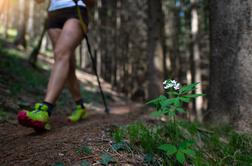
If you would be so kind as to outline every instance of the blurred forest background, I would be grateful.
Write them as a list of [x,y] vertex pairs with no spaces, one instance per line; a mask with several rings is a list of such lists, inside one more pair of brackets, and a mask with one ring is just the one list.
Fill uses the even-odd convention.
[[[133,100],[142,102],[160,95],[163,90],[162,81],[168,78],[174,79],[183,84],[197,82],[201,83],[196,92],[207,94],[207,98],[199,97],[189,107],[192,111],[188,116],[191,120],[195,119],[199,121],[213,119],[217,121],[236,122],[242,128],[251,128],[251,93],[244,90],[251,89],[251,84],[245,86],[244,84],[251,75],[251,69],[246,68],[251,64],[251,46],[239,31],[246,33],[251,37],[251,5],[249,1],[240,3],[230,2],[228,7],[222,9],[227,13],[222,13],[221,8],[226,2],[210,2],[205,0],[98,0],[95,7],[90,10],[90,24],[88,33],[97,64],[98,74],[113,86],[114,90],[125,94]],[[53,58],[52,47],[46,32],[45,24],[47,16],[48,3],[38,4],[33,0],[0,0],[0,33],[2,39],[11,43],[25,52],[31,65],[36,66],[38,60],[37,55]],[[76,49],[77,66],[84,71],[92,72],[92,65],[88,55],[85,41]],[[210,53],[210,29],[212,34],[211,57]],[[235,74],[243,72],[247,73],[242,76]],[[234,6],[244,11],[233,10]],[[247,52],[242,52],[240,47],[244,47]]]
[[[97,0],[96,7],[90,10],[90,19],[89,32],[92,48],[96,58],[98,71],[99,75],[112,85],[114,89],[123,93],[135,100],[146,101],[146,99],[154,98],[160,94],[163,88],[162,83],[164,79],[171,78],[185,84],[193,82],[202,82],[198,92],[207,93],[209,74],[209,18],[208,1],[182,0],[149,1],[145,0]],[[37,47],[43,55],[52,57],[50,40],[45,32],[44,23],[46,19],[48,2],[44,4],[38,4],[33,0],[1,0],[1,27],[0,31],[3,38],[14,43],[18,47],[23,49],[27,52],[27,56],[32,64],[36,64],[38,52]],[[85,40],[82,44],[76,51],[77,63],[79,68],[89,71],[93,69],[88,55]],[[193,106],[194,110],[199,110],[195,114],[200,121],[203,114],[199,111],[207,108],[207,100],[199,98]]]

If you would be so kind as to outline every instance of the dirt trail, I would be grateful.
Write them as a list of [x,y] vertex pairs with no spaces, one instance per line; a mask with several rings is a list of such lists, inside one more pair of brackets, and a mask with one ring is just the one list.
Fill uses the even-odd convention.
[[[111,132],[117,125],[124,125],[134,121],[142,117],[146,110],[146,109],[143,105],[134,103],[128,101],[127,97],[112,90],[112,86],[101,79],[102,86],[106,93],[110,95],[110,102],[111,114],[107,115],[103,112],[102,107],[99,103],[95,102],[99,97],[97,90],[98,86],[94,75],[78,70],[77,73],[79,79],[83,87],[85,87],[85,94],[87,97],[87,91],[92,98],[87,106],[89,117],[77,124],[69,126],[66,122],[67,113],[71,113],[69,106],[64,104],[64,108],[55,111],[51,118],[52,130],[48,132],[38,134],[31,129],[20,126],[15,119],[15,113],[14,116],[14,120],[0,121],[0,166],[47,166],[54,165],[58,162],[63,163],[65,166],[80,165],[81,160],[87,160],[93,165],[101,165],[96,161],[100,161],[100,154],[106,152],[113,156],[118,161],[117,165],[124,165],[127,163],[131,163],[131,165],[141,165],[140,157],[136,157],[132,160],[131,154],[120,154],[116,152],[106,151],[111,148]],[[43,97],[43,92],[38,94],[37,90],[29,89],[30,91],[25,91],[14,98],[8,89],[10,88],[8,84],[4,82],[0,83],[0,91],[0,100],[3,108],[0,108],[5,111],[11,111],[17,112],[20,108],[18,104],[20,102],[30,106],[35,102],[37,97]],[[92,154],[88,156],[76,153],[76,149],[82,146],[87,146],[92,148]],[[9,73],[3,70],[0,74],[1,78],[6,75],[5,81],[11,80],[10,76],[4,72]],[[40,59],[49,64],[52,63],[50,59],[40,57]],[[25,67],[30,68],[24,61],[20,62]],[[15,83],[20,84],[17,80]],[[31,67],[31,72],[34,70]],[[18,78],[22,76],[17,76]]]
[[[126,105],[112,106],[112,111],[110,115],[107,115],[101,112],[90,110],[88,118],[77,124],[69,126],[66,122],[66,116],[56,114],[52,116],[51,121],[53,128],[50,132],[41,133],[39,134],[28,128],[25,128],[17,124],[5,122],[0,123],[0,150],[0,166],[25,166],[31,165],[38,166],[53,165],[57,162],[65,163],[63,165],[77,165],[81,160],[86,159],[95,165],[100,165],[95,163],[99,160],[99,154],[105,152],[111,145],[111,141],[110,130],[113,130],[114,126],[127,124],[136,120],[142,116],[144,109],[142,105],[129,103]],[[94,150],[92,156],[78,155],[75,150],[82,145],[89,146]],[[128,163],[127,158],[119,155],[114,157],[119,159],[120,163]]]

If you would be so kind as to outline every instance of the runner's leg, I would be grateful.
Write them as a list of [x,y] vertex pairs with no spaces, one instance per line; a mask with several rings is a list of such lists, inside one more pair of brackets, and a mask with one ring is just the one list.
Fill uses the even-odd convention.
[[[71,57],[70,64],[70,68],[67,80],[67,86],[75,102],[81,99],[80,89],[80,85],[78,80],[76,76],[75,69],[75,55],[72,55]],[[48,30],[48,33],[51,40],[52,41],[53,49],[55,49],[56,44],[62,31],[61,29],[57,28],[53,28]],[[51,81],[49,81],[48,85],[48,89],[51,89]],[[54,56],[54,59],[56,59],[56,56]]]
[[45,99],[46,102],[51,103],[55,103],[69,76],[69,73],[73,71],[72,69],[70,72],[71,62],[70,64],[72,56],[73,58],[73,53],[75,49],[80,43],[83,38],[84,35],[79,22],[78,19],[69,19],[65,24],[56,43],[54,50],[55,58],[55,62],[52,69],[51,75],[49,80],[49,84],[47,92]]

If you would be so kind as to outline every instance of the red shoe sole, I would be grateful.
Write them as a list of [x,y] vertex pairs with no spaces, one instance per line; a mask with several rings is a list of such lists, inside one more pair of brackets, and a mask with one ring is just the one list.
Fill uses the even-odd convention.
[[23,111],[19,112],[17,117],[19,124],[20,124],[25,127],[30,127],[37,131],[44,131],[45,129],[45,123],[44,123],[40,121],[35,121],[31,119],[27,116],[27,112],[26,111]]

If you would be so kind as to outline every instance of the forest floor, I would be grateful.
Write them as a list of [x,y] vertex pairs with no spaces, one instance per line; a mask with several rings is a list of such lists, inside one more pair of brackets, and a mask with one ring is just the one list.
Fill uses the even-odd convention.
[[[80,165],[81,161],[85,159],[94,164],[99,166],[100,156],[106,152],[116,160],[117,160],[119,165],[124,165],[128,164],[135,165],[139,165],[144,162],[142,156],[137,156],[129,154],[121,154],[117,152],[110,151],[112,144],[111,132],[117,125],[125,125],[136,120],[142,116],[141,109],[137,105],[132,105],[131,115],[121,114],[123,115],[117,115],[112,112],[111,115],[107,115],[90,110],[90,116],[85,120],[75,125],[70,126],[65,123],[66,116],[60,115],[53,115],[51,120],[53,127],[51,131],[43,133],[37,133],[30,129],[22,127],[16,123],[4,122],[0,123],[1,137],[0,135],[1,149],[0,162],[2,166],[37,165],[35,166],[44,165],[53,165],[58,162],[63,163],[66,165]],[[92,149],[92,153],[88,155],[82,154],[78,154],[78,149],[85,146]],[[119,110],[129,110],[129,106],[120,106]],[[116,105],[113,109],[117,109]]]
[[[48,70],[41,69],[35,70],[28,65],[25,55],[19,55],[15,52],[1,51],[0,86],[0,166],[24,166],[32,165],[36,166],[55,165],[85,165],[86,161],[94,165],[101,165],[102,155],[106,154],[113,157],[116,165],[142,165],[144,159],[141,154],[126,153],[124,152],[120,153],[113,150],[112,145],[113,141],[111,132],[118,126],[124,125],[144,118],[148,109],[145,105],[131,102],[127,97],[121,95],[112,90],[110,85],[102,80],[102,84],[109,102],[111,113],[108,115],[104,113],[100,98],[95,76],[82,71],[78,70],[77,75],[81,82],[82,90],[84,97],[87,102],[87,109],[89,116],[84,120],[74,125],[68,125],[66,122],[67,115],[71,112],[71,98],[68,92],[64,91],[60,98],[60,102],[58,102],[57,107],[51,118],[52,130],[44,133],[37,133],[32,129],[23,127],[19,125],[16,119],[17,112],[23,109],[30,109],[33,104],[39,99],[43,99],[45,85],[49,74]],[[48,69],[50,65],[50,59],[41,57],[39,61],[43,61],[43,67]]]
[[76,124],[70,125],[67,122],[67,117],[72,111],[74,104],[68,91],[64,89],[57,103],[54,111],[50,120],[52,128],[49,132],[37,133],[32,129],[24,127],[18,124],[16,116],[19,111],[24,110],[31,110],[34,103],[43,101],[51,66],[53,59],[45,55],[39,55],[38,68],[34,69],[28,63],[28,55],[22,51],[18,51],[11,45],[3,45],[0,39],[0,152],[0,166],[78,166],[101,165],[137,165],[178,165],[177,159],[172,156],[162,155],[165,153],[158,149],[161,143],[166,142],[179,145],[187,140],[195,140],[195,146],[191,146],[197,155],[194,157],[187,156],[188,160],[183,165],[212,165],[251,165],[252,161],[252,134],[235,132],[231,126],[210,126],[180,119],[179,123],[180,129],[180,137],[176,136],[178,132],[170,127],[171,123],[161,123],[156,119],[150,118],[149,114],[153,110],[142,103],[132,102],[129,98],[113,90],[111,85],[103,80],[101,81],[111,112],[109,115],[105,113],[98,87],[96,77],[87,71],[77,70],[77,75],[81,84],[81,93],[84,100],[88,113],[88,117],[84,120]]

